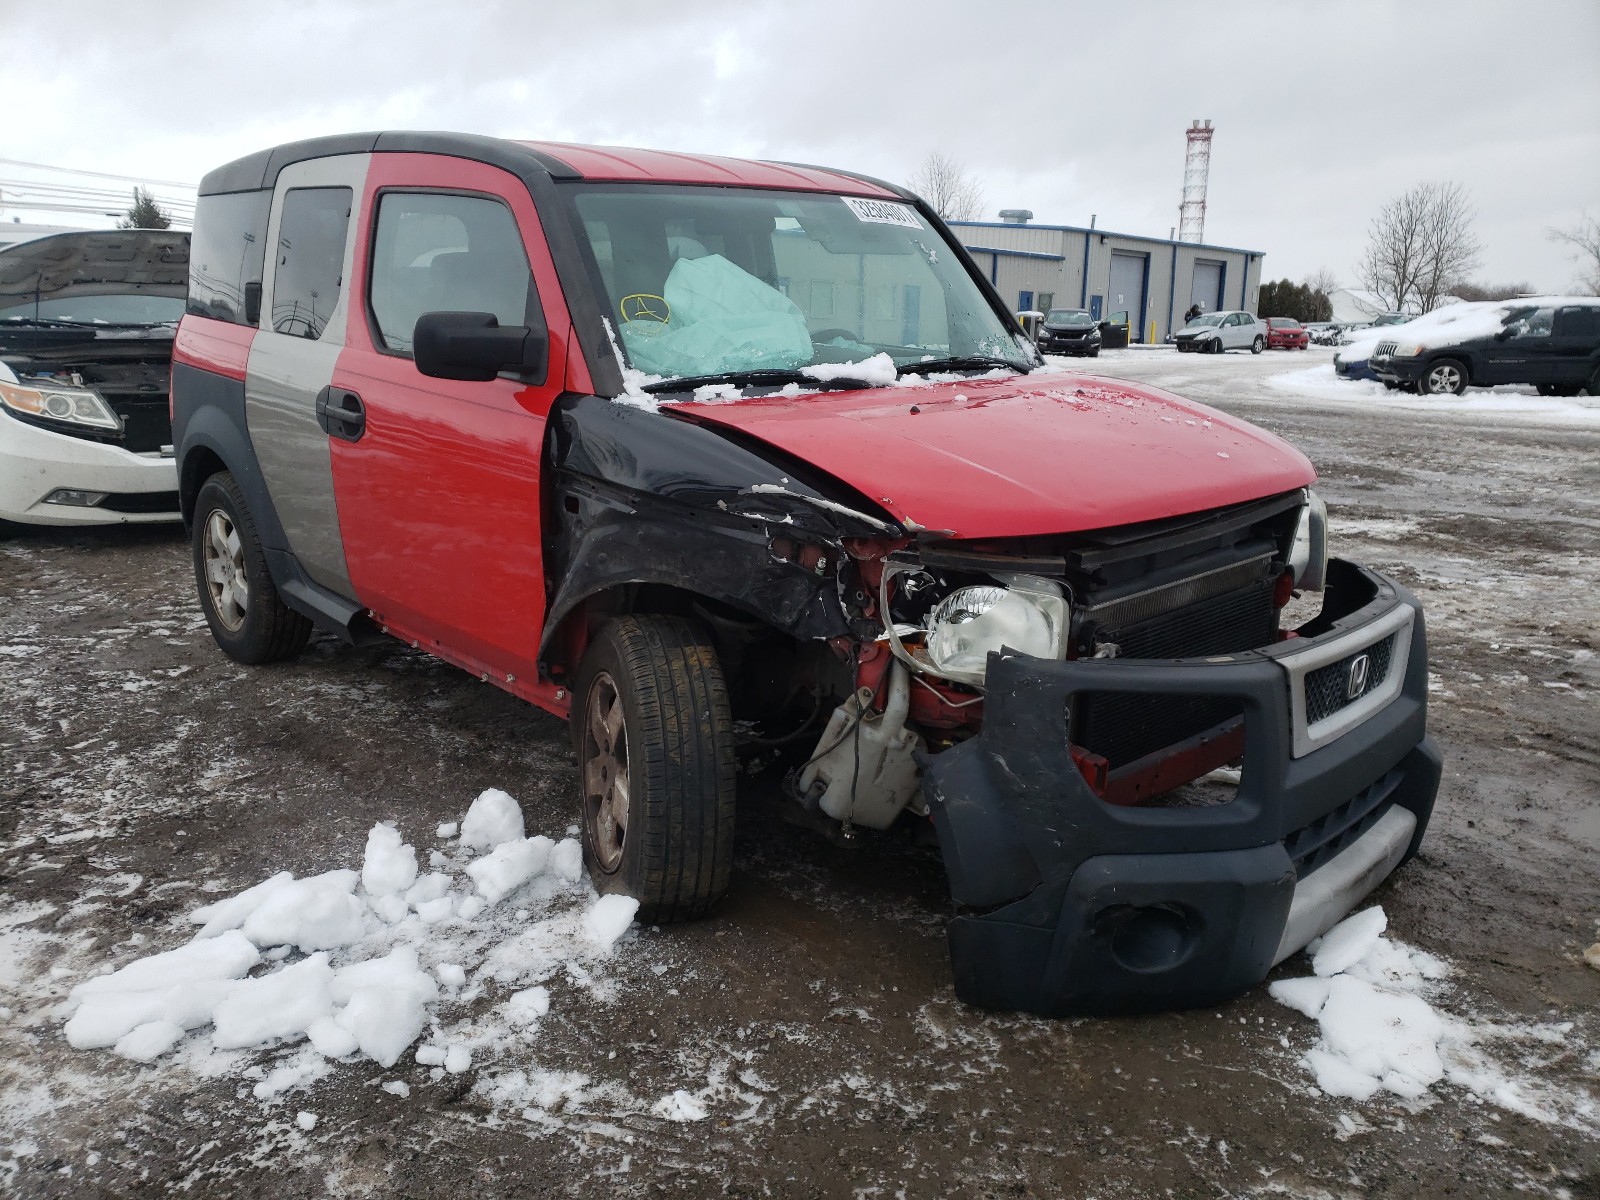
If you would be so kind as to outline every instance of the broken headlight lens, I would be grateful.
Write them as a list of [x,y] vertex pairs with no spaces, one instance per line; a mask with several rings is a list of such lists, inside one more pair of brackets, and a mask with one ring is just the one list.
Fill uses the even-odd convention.
[[1061,659],[1066,654],[1069,608],[1058,584],[1039,577],[1012,574],[1005,584],[961,587],[944,599],[934,610],[929,620],[926,647],[934,672],[947,679],[980,686],[985,680],[988,653],[1007,647],[1024,654],[1047,659]]
[[1292,569],[1295,589],[1309,591],[1321,591],[1324,585],[1328,555],[1327,534],[1327,517],[1325,504],[1312,489],[1306,489],[1306,504],[1302,507],[1287,565]]
[[21,415],[116,432],[122,429],[121,420],[97,393],[86,389],[54,387],[32,388],[0,381],[0,405]]

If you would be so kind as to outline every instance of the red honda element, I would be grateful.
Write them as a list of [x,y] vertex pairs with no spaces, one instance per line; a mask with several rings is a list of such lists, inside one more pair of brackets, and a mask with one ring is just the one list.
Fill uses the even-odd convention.
[[[636,895],[647,922],[696,918],[728,890],[740,756],[778,757],[795,804],[845,832],[932,826],[956,901],[949,938],[958,994],[976,1004],[1054,1014],[1210,1004],[1246,988],[1338,919],[1418,847],[1432,807],[1441,761],[1427,736],[1424,621],[1415,599],[1389,578],[1326,554],[1325,517],[1308,460],[1277,437],[1170,393],[1048,369],[982,274],[929,206],[901,188],[837,170],[666,153],[405,132],[340,136],[280,146],[217,168],[200,186],[187,313],[177,339],[172,391],[182,497],[201,605],[220,648],[245,664],[293,657],[317,626],[349,642],[388,634],[571,721],[584,852],[596,887]],[[1293,592],[1322,592],[1321,614],[1292,630],[1280,618]]]

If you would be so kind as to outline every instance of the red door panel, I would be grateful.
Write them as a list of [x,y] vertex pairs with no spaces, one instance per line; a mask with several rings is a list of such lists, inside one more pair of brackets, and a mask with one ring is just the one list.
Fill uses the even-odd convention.
[[[333,386],[358,393],[366,413],[365,428],[358,442],[331,439],[334,482],[350,575],[357,597],[390,630],[517,693],[547,701],[536,681],[536,659],[544,612],[539,471],[546,416],[566,377],[569,319],[531,200],[520,180],[495,168],[439,155],[374,155],[358,227],[358,253],[347,344],[335,370]],[[509,204],[523,238],[549,332],[549,364],[544,385],[531,387],[509,380],[469,382],[424,378],[409,358],[376,350],[366,316],[368,263],[377,192],[386,189],[453,189],[498,197]]]

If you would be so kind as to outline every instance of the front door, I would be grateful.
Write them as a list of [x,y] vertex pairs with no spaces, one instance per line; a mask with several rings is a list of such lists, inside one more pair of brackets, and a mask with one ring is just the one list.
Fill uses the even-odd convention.
[[[362,250],[354,277],[352,331],[333,378],[336,395],[355,395],[365,418],[358,437],[334,437],[332,465],[350,575],[357,597],[385,627],[458,664],[521,692],[534,683],[545,596],[542,568],[540,466],[548,410],[565,383],[568,316],[529,193],[517,178],[494,167],[441,156],[390,154],[373,159],[357,237]],[[492,312],[502,325],[547,324],[551,352],[540,379],[497,378],[486,383],[437,379],[418,373],[410,352],[413,329],[420,314],[437,311]]]
[[279,172],[267,237],[260,329],[250,345],[246,387],[246,420],[264,481],[295,558],[314,582],[345,597],[353,596],[336,504],[328,437],[317,416],[317,398],[330,382],[345,341],[351,297],[347,286],[354,254],[353,214],[369,164],[370,155],[345,155],[292,164]]
[[1501,333],[1488,343],[1481,357],[1485,367],[1482,378],[1474,379],[1474,383],[1488,384],[1519,383],[1539,384],[1552,382],[1551,348],[1554,316],[1554,307],[1544,306],[1518,311],[1505,325]]

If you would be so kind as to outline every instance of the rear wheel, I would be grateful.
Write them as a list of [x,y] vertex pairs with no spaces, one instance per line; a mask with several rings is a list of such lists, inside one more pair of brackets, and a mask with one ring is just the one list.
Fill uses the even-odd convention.
[[303,651],[312,631],[311,621],[283,604],[271,577],[253,520],[236,481],[229,472],[221,472],[208,479],[197,494],[192,526],[193,561],[200,603],[215,642],[229,657],[253,666],[291,658]]
[[1466,389],[1468,377],[1465,366],[1457,360],[1449,359],[1441,359],[1430,365],[1427,369],[1421,382],[1421,390],[1426,393],[1435,395],[1450,394],[1460,395]]
[[1251,346],[1251,350],[1252,354],[1261,354],[1265,347],[1265,342],[1264,338],[1258,335],[1255,338]]
[[678,617],[630,616],[614,620],[599,632],[584,659],[573,696],[572,733],[578,760],[582,801],[582,843],[591,877],[599,892],[629,894],[640,901],[640,922],[663,923],[702,917],[727,891],[732,859],[736,768],[734,731],[721,666],[708,634],[697,624]]

